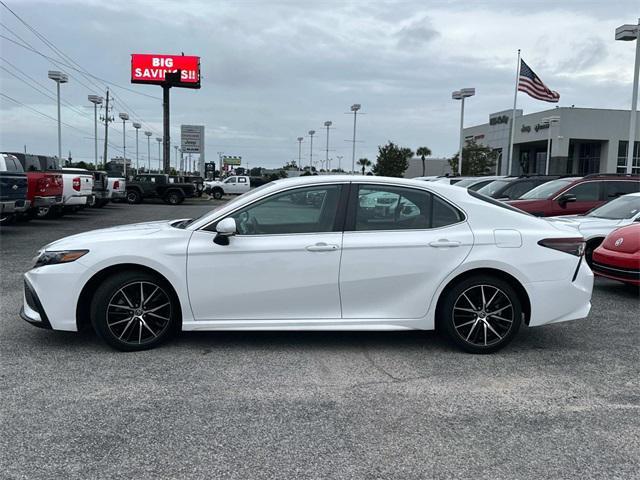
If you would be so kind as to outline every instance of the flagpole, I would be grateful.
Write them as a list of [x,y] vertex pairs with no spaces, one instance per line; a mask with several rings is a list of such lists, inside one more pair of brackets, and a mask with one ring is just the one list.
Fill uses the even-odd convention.
[[507,167],[507,175],[511,175],[514,143],[515,131],[515,120],[516,114],[517,98],[519,79],[520,68],[521,64],[520,57],[520,49],[518,49],[517,54],[517,65],[515,81],[514,100],[511,121],[510,137],[509,146],[508,162]]

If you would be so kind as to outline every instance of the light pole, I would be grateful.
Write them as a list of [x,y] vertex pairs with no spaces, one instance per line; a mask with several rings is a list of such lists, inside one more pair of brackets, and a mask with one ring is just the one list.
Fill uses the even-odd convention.
[[124,112],[120,112],[122,113],[119,113],[119,118],[122,119],[123,125],[123,175],[126,181],[127,177],[126,154],[126,139],[125,132],[126,122],[129,118],[128,114]]
[[637,25],[626,24],[617,28],[615,34],[615,39],[622,41],[636,41],[636,47],[634,69],[634,73],[631,110],[630,114],[629,135],[627,154],[626,173],[630,175],[633,171],[633,161],[635,146],[635,135],[637,115],[638,88],[640,65],[640,17]]
[[297,140],[299,144],[298,166],[298,170],[302,170],[301,153],[301,145],[304,139],[303,137],[297,137]]
[[178,155],[178,146],[176,145],[174,146],[175,156],[176,166],[176,170],[179,170]]
[[550,164],[551,134],[551,130],[554,123],[560,123],[560,116],[549,116],[551,117],[546,117],[542,119],[543,124],[548,124],[548,132],[547,149],[546,156],[545,175],[549,175]]
[[313,165],[313,135],[316,133],[315,130],[310,130],[308,133],[310,137],[310,171],[312,171]]
[[325,157],[326,167],[328,171],[329,169],[329,132],[330,128],[332,125],[332,121],[326,121],[325,120],[324,125],[326,128],[326,159]]
[[159,156],[159,168],[158,172],[160,172],[161,167],[162,163],[162,153],[161,148],[162,150],[162,144],[163,140],[162,137],[156,137],[156,141],[158,142]]
[[338,155],[336,157],[338,160],[338,170],[342,170],[341,167],[341,162],[343,157],[344,156]]
[[148,131],[146,131],[143,133],[147,136],[148,144],[148,166],[149,174],[151,171],[151,166],[150,147],[150,139],[152,135],[152,132]]
[[475,88],[464,88],[457,91],[452,92],[452,99],[461,100],[460,132],[459,149],[458,174],[461,175],[462,173],[463,149],[464,139],[463,125],[464,123],[464,99],[475,95]]
[[351,174],[355,173],[355,160],[356,138],[356,121],[357,113],[361,108],[361,104],[353,104],[350,108],[354,115],[353,129],[353,133],[352,158],[352,165]]
[[88,95],[88,100],[94,104],[94,150],[95,148],[94,159],[96,170],[98,167],[98,146],[97,123],[97,107],[102,104],[103,100],[102,96],[94,95]]
[[68,75],[62,72],[58,71],[48,71],[48,77],[56,82],[57,96],[57,110],[58,132],[58,157],[60,161],[62,160],[61,153],[61,119],[60,96],[60,83],[68,83]]
[[135,129],[136,133],[136,173],[138,173],[139,165],[139,153],[138,134],[140,127],[141,129],[141,124],[136,122],[132,123],[132,124]]

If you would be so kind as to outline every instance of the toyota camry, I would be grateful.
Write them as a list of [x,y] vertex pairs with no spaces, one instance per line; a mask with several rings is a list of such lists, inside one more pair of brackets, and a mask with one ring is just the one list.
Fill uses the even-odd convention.
[[181,330],[439,330],[460,348],[473,353],[489,353],[508,345],[523,324],[530,327],[583,318],[589,314],[593,275],[583,258],[585,242],[575,229],[532,216],[480,194],[441,183],[381,177],[313,176],[275,181],[251,191],[198,218],[136,224],[91,231],[58,240],[40,249],[33,268],[25,274],[22,318],[35,326],[72,332],[90,326],[111,346],[128,352],[156,346]]

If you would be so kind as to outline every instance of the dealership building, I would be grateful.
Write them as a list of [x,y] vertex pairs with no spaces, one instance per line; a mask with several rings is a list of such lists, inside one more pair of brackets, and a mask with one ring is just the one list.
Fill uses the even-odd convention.
[[[550,151],[549,174],[557,174],[622,173],[626,172],[626,161],[629,132],[630,111],[624,110],[559,107],[523,116],[522,110],[516,110],[514,146],[511,174],[544,174],[546,168],[547,146],[550,138],[551,147]],[[497,173],[506,176],[512,109],[491,114],[487,123],[463,129],[466,141],[474,140],[478,143],[494,149],[498,154]],[[640,141],[636,141],[634,150],[633,173],[640,174]],[[640,139],[640,122],[637,130],[635,139]],[[550,117],[555,117],[553,122],[545,121]]]

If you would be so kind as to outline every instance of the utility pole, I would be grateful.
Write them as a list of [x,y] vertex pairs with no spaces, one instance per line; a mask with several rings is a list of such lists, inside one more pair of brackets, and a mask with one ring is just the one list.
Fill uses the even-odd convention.
[[302,137],[297,137],[297,140],[299,144],[298,166],[298,170],[302,170],[301,151],[302,146],[301,148],[302,141],[305,139]]
[[105,124],[104,149],[103,162],[103,167],[105,167],[107,162],[108,136],[108,130],[109,122],[113,121],[109,114],[109,107],[110,93],[108,87],[106,92],[105,109],[105,114],[100,118]]
[[332,122],[330,121],[326,121],[325,120],[324,125],[326,128],[326,157],[325,159],[327,170],[329,170],[329,131],[332,124]]
[[313,135],[316,133],[315,130],[310,130],[308,133],[310,137],[310,164],[309,162],[310,168],[310,173],[313,169]]
[[355,161],[356,139],[356,121],[357,113],[361,108],[361,104],[353,104],[350,109],[353,113],[353,120],[354,118],[353,127],[353,138],[352,143],[353,141],[352,152],[352,165],[351,174],[355,174]]

